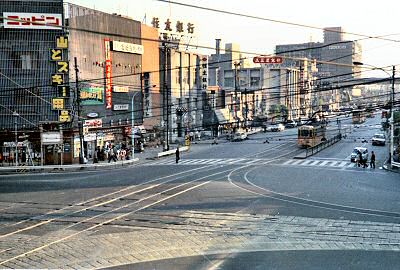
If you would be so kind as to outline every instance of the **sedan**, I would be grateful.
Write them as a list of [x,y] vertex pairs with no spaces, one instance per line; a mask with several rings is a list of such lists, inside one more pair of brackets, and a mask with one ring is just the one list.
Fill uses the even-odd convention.
[[285,128],[283,124],[273,124],[268,127],[270,128],[267,128],[267,132],[268,130],[274,132],[283,131]]
[[374,135],[372,139],[372,145],[383,145],[384,147],[386,140],[385,135],[382,133],[378,133]]

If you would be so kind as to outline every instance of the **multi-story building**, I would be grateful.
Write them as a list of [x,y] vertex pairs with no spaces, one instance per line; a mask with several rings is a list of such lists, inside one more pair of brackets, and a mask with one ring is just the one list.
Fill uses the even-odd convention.
[[[63,66],[68,59],[68,50],[61,41],[65,34],[63,27],[63,0],[28,0],[24,1],[8,0],[1,0],[0,5],[0,14],[5,18],[0,21],[0,127],[1,131],[0,142],[2,147],[4,142],[10,142],[11,130],[17,132],[20,138],[22,132],[26,133],[26,137],[31,143],[33,150],[40,152],[40,144],[39,125],[44,124],[55,123],[60,120],[59,110],[54,110],[53,99],[59,96],[59,88],[68,84],[68,67]],[[71,105],[67,99],[63,103],[63,109],[71,110]],[[45,131],[50,128],[46,126]]]
[[[146,88],[148,87],[150,74],[143,71],[142,64],[142,58],[144,51],[141,41],[141,23],[130,18],[115,14],[110,14],[80,6],[68,4],[66,15],[70,29],[68,34],[69,42],[70,65],[72,70],[76,58],[79,79],[80,105],[80,120],[83,124],[85,132],[84,141],[85,156],[89,158],[93,157],[95,147],[104,147],[110,144],[122,144],[127,145],[131,144],[132,126],[143,124],[143,80],[146,80]],[[73,137],[74,152],[74,158],[78,158],[79,135],[75,133]],[[75,80],[76,72],[70,72],[71,81]],[[146,108],[146,114],[151,113]],[[149,100],[146,93],[146,100]]]
[[203,94],[208,88],[202,89],[200,74],[200,62],[203,58],[203,56],[186,50],[184,46],[181,46],[177,43],[174,45],[166,43],[161,44],[160,51],[160,83],[162,91],[163,101],[163,119],[162,123],[164,130],[164,141],[169,143],[179,141],[181,143],[187,133],[203,128],[202,100]]
[[336,100],[332,98],[332,88],[339,88],[337,95],[341,97],[337,101],[338,102],[345,100],[349,92],[351,93],[351,88],[347,89],[343,89],[343,83],[348,82],[361,77],[360,68],[353,65],[353,62],[361,62],[362,56],[362,49],[360,43],[353,41],[345,41],[342,27],[332,27],[328,28],[324,28],[324,42],[313,42],[297,44],[276,45],[276,54],[284,57],[287,64],[294,66],[297,60],[302,58],[317,59],[317,68],[318,70],[314,84],[321,93],[321,99],[324,104],[331,104]]

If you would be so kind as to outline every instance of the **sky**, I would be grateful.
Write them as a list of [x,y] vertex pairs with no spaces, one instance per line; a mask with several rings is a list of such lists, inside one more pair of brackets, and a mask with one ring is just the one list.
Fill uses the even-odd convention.
[[[256,16],[271,19],[318,27],[319,28],[341,26],[347,32],[367,35],[372,37],[381,36],[392,40],[370,39],[361,41],[363,48],[363,63],[377,67],[385,67],[393,65],[400,65],[400,30],[398,26],[396,11],[400,10],[400,1],[387,0],[373,1],[361,1],[339,0],[332,1],[310,0],[297,1],[293,0],[279,1],[257,0],[175,0],[179,2]],[[194,42],[201,46],[215,47],[215,38],[221,38],[223,43],[239,43],[241,51],[263,54],[272,54],[276,45],[281,44],[301,43],[312,41],[323,41],[322,30],[296,26],[217,13],[210,11],[196,9],[153,0],[69,0],[70,3],[76,4],[110,13],[116,13],[132,17],[134,19],[150,25],[153,17],[159,17],[163,28],[163,22],[169,18],[174,22],[178,20],[195,23],[196,38]],[[378,76],[383,77],[388,76],[381,71],[366,71],[364,76]],[[347,35],[346,40],[356,40],[363,37],[353,35]],[[203,52],[211,55],[213,51]],[[396,67],[400,71],[400,66]]]

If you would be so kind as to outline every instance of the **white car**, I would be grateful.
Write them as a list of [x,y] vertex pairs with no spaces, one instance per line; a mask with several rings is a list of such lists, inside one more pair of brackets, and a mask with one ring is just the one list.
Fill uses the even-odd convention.
[[386,138],[384,134],[382,133],[377,133],[373,136],[372,141],[372,145],[383,145],[384,147],[386,140]]
[[235,133],[233,136],[232,141],[241,141],[247,139],[247,134],[245,133]]
[[279,123],[280,124],[273,124],[268,127],[267,126],[267,131],[275,132],[277,131],[281,131],[285,130],[285,126],[284,125]]

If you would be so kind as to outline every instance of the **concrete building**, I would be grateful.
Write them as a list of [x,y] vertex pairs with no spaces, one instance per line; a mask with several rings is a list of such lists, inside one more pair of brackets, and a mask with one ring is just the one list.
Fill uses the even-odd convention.
[[[63,0],[31,0],[21,1],[1,0],[0,5],[0,13],[4,18],[0,24],[0,147],[11,141],[15,142],[15,135],[26,137],[18,139],[20,146],[19,151],[26,151],[26,146],[22,141],[26,140],[30,142],[32,152],[40,152],[40,134],[39,129],[40,125],[59,122],[59,111],[53,108],[52,100],[59,96],[59,88],[68,84],[68,68],[58,73],[59,68],[58,63],[68,61],[68,50],[59,43],[60,37],[64,37],[65,33],[63,29]],[[71,111],[71,104],[67,98],[63,102],[63,109]],[[49,125],[44,128],[45,132],[58,127]],[[58,53],[57,59],[53,59],[52,49]],[[53,152],[53,145],[49,145],[48,152]],[[8,148],[8,152],[5,156],[11,157]]]
[[[89,159],[93,157],[95,147],[104,147],[110,144],[119,144],[130,145],[132,120],[135,125],[141,125],[143,121],[142,80],[144,76],[142,66],[143,45],[141,43],[141,23],[132,19],[115,14],[110,14],[75,5],[69,4],[66,11],[66,17],[71,28],[69,32],[69,44],[70,63],[71,69],[76,56],[79,73],[79,87],[81,106],[81,120],[84,126],[88,129],[84,137],[85,156]],[[75,133],[71,142],[74,146],[73,156],[75,160],[78,156],[79,136]],[[75,80],[75,71],[71,75],[71,81]]]
[[143,124],[147,131],[148,130],[158,131],[161,125],[162,111],[162,101],[161,90],[162,86],[160,83],[160,75],[159,68],[160,70],[159,45],[158,39],[159,37],[159,33],[158,29],[142,24],[141,29],[142,44],[144,49],[144,53],[142,56],[142,87],[141,87],[143,94]]
[[[294,66],[298,58],[316,59],[318,71],[316,75],[317,79],[314,84],[322,94],[321,99],[324,104],[329,104],[333,101],[332,96],[331,89],[340,86],[344,82],[353,80],[361,77],[360,67],[353,66],[353,62],[361,62],[362,56],[362,47],[358,42],[352,41],[346,41],[343,34],[343,29],[339,27],[324,28],[324,42],[312,42],[296,44],[277,45],[275,50],[277,55],[285,57],[285,62],[289,65]],[[340,98],[336,101],[340,103],[347,100],[348,95],[352,89],[345,89],[341,88],[337,94]]]
[[163,100],[162,104],[164,109],[162,123],[164,130],[164,140],[170,143],[178,141],[182,144],[185,135],[196,130],[202,129],[203,125],[202,101],[203,93],[207,89],[202,89],[200,73],[200,62],[203,56],[195,53],[186,51],[184,46],[167,44],[169,43],[163,43],[160,49],[160,70],[165,72],[160,73],[160,81],[162,86]]

